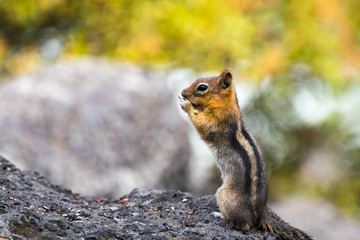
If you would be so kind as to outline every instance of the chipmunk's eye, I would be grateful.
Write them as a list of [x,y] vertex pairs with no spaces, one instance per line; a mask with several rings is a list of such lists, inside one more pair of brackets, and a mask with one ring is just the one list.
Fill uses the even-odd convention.
[[202,92],[207,90],[208,88],[208,86],[204,84],[202,84],[198,86],[197,91],[198,91]]

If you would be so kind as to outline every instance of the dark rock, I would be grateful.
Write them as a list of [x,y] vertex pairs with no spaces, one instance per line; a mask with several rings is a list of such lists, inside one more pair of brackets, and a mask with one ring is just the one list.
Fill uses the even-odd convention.
[[1,185],[0,206],[0,237],[11,239],[92,239],[168,239],[172,238],[187,239],[277,239],[274,234],[259,232],[244,233],[230,228],[227,221],[212,216],[211,212],[219,210],[214,196],[197,197],[190,194],[171,190],[144,190],[136,189],[119,199],[97,199],[93,197],[87,197],[72,193],[72,191],[54,185],[47,179],[33,172],[24,172],[18,169],[8,161],[0,156],[0,181]]
[[0,124],[1,128],[0,153],[9,158],[20,168],[39,172],[53,181],[83,194],[115,197],[128,192],[135,187],[147,188],[151,187],[184,190],[188,190],[188,165],[190,157],[190,147],[187,132],[187,124],[180,116],[177,96],[168,89],[165,74],[158,72],[145,70],[134,66],[112,63],[97,59],[62,62],[46,68],[34,74],[19,76],[8,81],[0,86]]

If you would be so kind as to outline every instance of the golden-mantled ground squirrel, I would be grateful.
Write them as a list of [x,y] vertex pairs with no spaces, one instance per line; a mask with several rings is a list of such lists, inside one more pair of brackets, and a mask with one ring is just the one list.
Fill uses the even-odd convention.
[[183,110],[187,112],[193,124],[203,140],[207,143],[216,157],[218,165],[221,171],[223,184],[217,191],[216,195],[218,204],[223,217],[229,221],[232,226],[243,231],[249,231],[253,229],[259,229],[276,233],[284,239],[292,240],[307,239],[313,239],[302,231],[291,226],[285,222],[270,209],[266,206],[268,193],[268,185],[265,167],[260,148],[252,135],[243,120],[243,116],[239,108],[236,94],[234,86],[232,82],[232,73],[230,69],[226,69],[217,77],[202,78],[198,79],[187,88],[182,91],[180,98],[180,104]]

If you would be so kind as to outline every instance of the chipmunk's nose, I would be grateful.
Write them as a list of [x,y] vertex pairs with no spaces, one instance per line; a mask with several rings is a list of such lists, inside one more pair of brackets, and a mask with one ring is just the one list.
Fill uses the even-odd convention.
[[188,91],[185,91],[188,89],[184,89],[184,91],[183,89],[181,93],[182,97],[186,98],[188,95]]

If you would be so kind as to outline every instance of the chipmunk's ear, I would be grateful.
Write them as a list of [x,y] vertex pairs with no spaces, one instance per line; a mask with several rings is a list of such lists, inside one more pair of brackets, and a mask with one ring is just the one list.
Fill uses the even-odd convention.
[[225,89],[229,87],[231,85],[232,81],[232,73],[231,69],[227,68],[225,69],[224,69],[220,75],[220,83],[222,88]]

